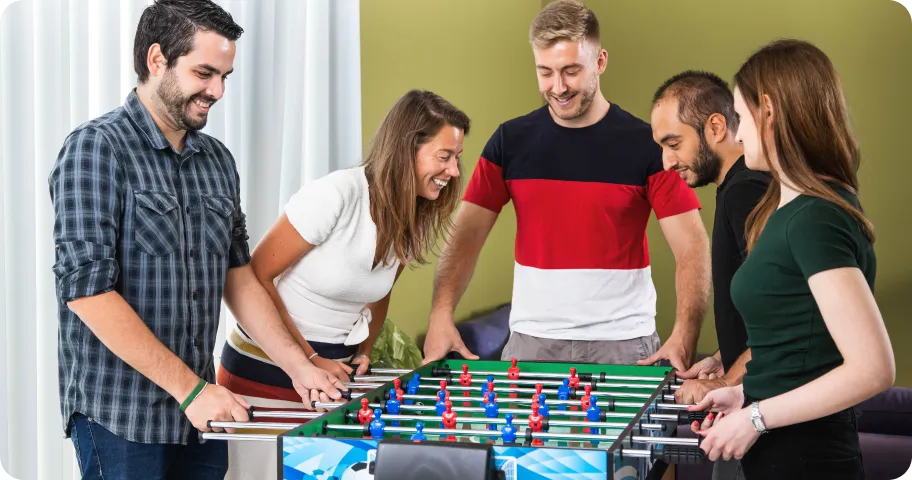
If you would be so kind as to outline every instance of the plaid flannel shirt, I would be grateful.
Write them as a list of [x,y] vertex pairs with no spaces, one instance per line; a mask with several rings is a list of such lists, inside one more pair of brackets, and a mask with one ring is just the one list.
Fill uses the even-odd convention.
[[108,350],[66,304],[70,301],[111,291],[119,292],[155,336],[204,380],[214,382],[214,348],[227,269],[247,264],[250,259],[245,217],[240,206],[239,179],[233,157],[221,142],[200,132],[188,132],[183,151],[178,153],[167,141],[134,91],[129,94],[124,105],[75,129],[65,141],[48,180],[54,209],[55,274],[58,306],[59,393],[65,433],[69,436],[69,418],[79,411],[123,439],[143,443],[186,443],[192,426],[175,399]]

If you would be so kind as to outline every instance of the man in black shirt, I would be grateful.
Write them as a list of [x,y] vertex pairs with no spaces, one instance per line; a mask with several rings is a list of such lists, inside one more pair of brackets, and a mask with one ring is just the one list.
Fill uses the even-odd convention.
[[[737,140],[738,118],[734,111],[733,96],[727,84],[717,76],[708,72],[686,71],[667,80],[654,95],[651,119],[654,140],[662,146],[664,169],[674,169],[693,189],[713,183],[717,185],[715,217],[712,238],[712,276],[714,292],[714,312],[719,350],[685,372],[679,372],[679,376],[687,379],[675,395],[678,403],[697,403],[709,392],[716,389],[740,384],[746,371],[745,365],[750,359],[745,326],[730,297],[730,286],[732,278],[746,256],[745,225],[748,216],[766,192],[770,178],[767,173],[746,169],[741,143]],[[737,461],[724,462],[720,460],[716,465],[713,478],[741,478]]]

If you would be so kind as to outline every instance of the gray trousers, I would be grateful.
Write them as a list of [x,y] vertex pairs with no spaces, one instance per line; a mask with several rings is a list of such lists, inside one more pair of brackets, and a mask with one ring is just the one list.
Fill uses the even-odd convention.
[[639,360],[646,359],[657,351],[660,346],[659,336],[655,333],[649,336],[635,338],[627,340],[609,341],[558,340],[535,337],[513,331],[502,352],[501,359],[507,361],[515,358],[520,361],[553,361],[625,365],[634,364]]

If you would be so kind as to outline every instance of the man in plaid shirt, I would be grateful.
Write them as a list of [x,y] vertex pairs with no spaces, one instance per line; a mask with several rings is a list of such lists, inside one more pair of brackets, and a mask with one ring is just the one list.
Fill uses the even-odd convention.
[[64,428],[74,443],[83,478],[224,478],[228,461],[225,441],[198,442],[197,430],[208,431],[206,420],[248,421],[245,400],[214,383],[213,353],[222,298],[242,326],[289,376],[304,399],[340,399],[340,382],[312,364],[282,322],[271,299],[250,270],[245,216],[240,207],[239,180],[233,156],[219,141],[199,132],[205,125],[210,107],[223,95],[225,79],[233,68],[235,42],[243,32],[227,12],[208,0],[159,0],[143,12],[135,38],[134,65],[140,83],[122,106],[77,128],[66,140],[48,180],[55,213],[54,232],[59,325],[59,386]]

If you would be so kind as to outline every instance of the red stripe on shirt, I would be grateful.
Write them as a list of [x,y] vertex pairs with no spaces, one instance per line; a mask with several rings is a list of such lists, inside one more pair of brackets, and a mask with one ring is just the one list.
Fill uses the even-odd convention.
[[503,207],[510,199],[510,194],[505,183],[501,167],[481,156],[463,196],[463,200],[483,207],[499,214]]
[[648,177],[646,190],[648,199],[658,219],[676,215],[692,210],[702,208],[693,188],[689,187],[679,174],[671,170],[663,170]]
[[646,229],[651,209],[643,187],[593,182],[582,182],[533,179],[507,181],[513,199],[517,217],[516,260],[521,265],[542,269],[641,269],[649,265]]

